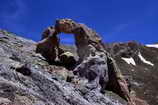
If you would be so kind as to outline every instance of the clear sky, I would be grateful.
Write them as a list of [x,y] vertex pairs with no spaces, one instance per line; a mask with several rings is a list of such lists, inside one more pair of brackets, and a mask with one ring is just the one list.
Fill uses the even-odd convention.
[[[103,38],[104,42],[123,42],[131,40],[136,40],[142,43],[153,43],[158,42],[158,0],[0,0],[0,28],[13,32],[19,35],[36,41],[40,40],[42,31],[49,26],[54,24],[55,20],[58,18],[71,18],[80,23],[84,23],[98,32]],[[63,43],[70,44],[74,43],[73,36],[71,35],[67,35],[61,34],[62,39],[61,39]]]

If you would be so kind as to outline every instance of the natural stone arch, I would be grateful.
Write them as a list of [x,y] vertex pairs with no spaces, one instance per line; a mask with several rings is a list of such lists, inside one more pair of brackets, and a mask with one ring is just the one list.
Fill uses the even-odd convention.
[[93,47],[97,48],[99,50],[103,50],[102,45],[100,45],[101,43],[101,39],[96,32],[95,32],[91,29],[87,27],[87,26],[83,24],[77,23],[74,21],[70,19],[61,19],[56,21],[56,25],[55,26],[58,33],[62,32],[65,33],[70,34],[74,34],[75,42],[76,48],[77,46],[77,53],[80,59],[80,62],[82,62],[84,58],[88,56],[90,51],[87,50],[90,50],[90,46],[88,45],[93,45]]
[[60,45],[63,46],[63,45],[70,46],[75,46],[75,39],[73,34],[62,33],[61,32],[58,36],[60,40]]
[[[119,95],[130,103],[130,105],[134,105],[133,102],[132,98],[130,95],[129,91],[128,86],[120,71],[115,62],[108,52],[104,49],[104,46],[98,34],[91,29],[86,26],[86,25],[78,23],[70,19],[59,19],[61,20],[57,20],[55,26],[51,27],[53,28],[48,28],[49,34],[50,35],[44,34],[43,33],[43,38],[46,38],[39,42],[38,41],[36,52],[40,53],[47,59],[54,60],[57,55],[55,50],[57,49],[59,53],[58,54],[65,52],[60,48],[59,43],[59,38],[57,37],[59,33],[63,32],[64,33],[71,34],[69,33],[74,34],[75,40],[75,44],[77,48],[77,53],[79,57],[79,61],[80,65],[79,65],[75,68],[74,72],[78,72],[80,75],[84,76],[89,80],[96,84],[97,88],[96,86],[97,89],[100,84],[103,89],[104,89],[109,86],[113,92],[117,93]],[[97,68],[97,70],[93,69],[94,65],[98,67],[103,62],[102,67],[104,68]],[[88,71],[91,70],[84,65],[88,65],[89,63],[90,69],[92,65],[92,71]],[[99,64],[95,65],[94,62],[98,63],[98,59],[99,60]],[[108,76],[109,79],[107,79],[107,74]],[[90,76],[94,76],[93,78]]]
[[[58,49],[59,49],[59,44],[60,44],[59,40],[61,40],[56,36],[60,35],[61,31],[63,33],[69,34],[73,34],[75,39],[75,44],[77,48],[77,53],[79,57],[79,62],[82,62],[84,58],[86,58],[89,54],[90,51],[89,51],[92,46],[96,49],[98,50],[102,50],[104,49],[102,43],[101,44],[101,39],[98,34],[91,29],[87,27],[87,26],[83,24],[77,23],[74,21],[70,19],[59,19],[61,20],[57,20],[55,26],[51,26],[46,29],[43,33],[41,38],[45,40],[40,41],[37,47],[37,52],[44,54],[42,55],[49,59],[50,58],[50,54],[48,58],[46,52],[54,53],[52,52],[55,50],[50,50],[55,47]],[[53,54],[52,57],[53,60],[55,55],[57,54]],[[62,52],[60,48],[60,51]],[[43,52],[44,51],[45,49],[45,52]],[[93,45],[91,46],[89,45]],[[46,44],[43,44],[44,43]],[[42,44],[44,45],[41,45]]]

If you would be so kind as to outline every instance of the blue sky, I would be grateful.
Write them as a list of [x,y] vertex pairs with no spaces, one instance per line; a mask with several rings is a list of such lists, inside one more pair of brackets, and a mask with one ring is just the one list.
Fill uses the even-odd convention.
[[[49,26],[54,24],[55,20],[58,18],[71,18],[80,23],[84,23],[93,29],[100,34],[105,42],[123,42],[131,40],[135,40],[145,44],[146,43],[153,43],[158,42],[158,0],[0,0],[0,28],[13,32],[19,35],[36,41],[40,40],[42,31]],[[74,43],[73,35],[67,35],[63,34],[60,35],[62,43],[70,44]]]

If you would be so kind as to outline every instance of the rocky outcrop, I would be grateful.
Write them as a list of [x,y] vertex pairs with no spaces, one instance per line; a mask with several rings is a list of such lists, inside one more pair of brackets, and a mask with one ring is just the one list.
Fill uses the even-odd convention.
[[[157,74],[158,76],[158,69],[157,71],[158,65],[158,59],[157,55],[158,51],[158,48],[154,47],[149,47],[138,42],[134,41],[127,41],[129,42],[119,43],[115,43],[105,44],[106,47],[107,45],[108,50],[113,56],[117,64],[125,77],[130,81],[130,85],[131,89],[135,91],[138,98],[139,97],[145,100],[151,105],[157,105],[158,103],[157,99],[158,95],[158,92],[156,91],[158,88],[156,81],[158,81]],[[135,63],[135,65],[126,63],[126,60],[125,60],[121,58],[128,58],[126,59],[132,58]],[[129,49],[127,50],[123,50],[123,55],[119,52],[122,52],[122,49]],[[114,49],[116,49],[116,44],[117,46],[117,51],[115,50],[114,52]],[[132,47],[130,44],[128,43],[132,43]],[[127,56],[124,56],[125,55]],[[145,59],[142,59],[143,58]]]
[[[73,75],[73,73],[65,68],[61,66],[49,65],[45,58],[39,54],[35,53],[36,47],[36,43],[30,40],[27,40],[23,38],[16,36],[12,33],[6,31],[0,30],[0,104],[5,105],[124,105],[128,103],[113,92],[109,92],[107,91],[105,95],[96,90],[91,90],[85,87],[83,83],[86,83],[87,79],[81,81],[83,78]],[[74,80],[71,79],[74,78]],[[75,81],[76,78],[76,83]]]
[[[112,55],[121,71],[123,75],[128,83],[128,87],[132,87],[130,89],[130,93],[136,95],[136,97],[138,97],[144,100],[150,105],[157,105],[158,103],[157,99],[158,95],[157,88],[158,90],[157,80],[158,82],[157,74],[158,76],[158,69],[157,71],[158,65],[158,59],[157,55],[158,51],[158,48],[156,48],[156,44],[151,44],[151,46],[149,47],[138,42],[134,41],[127,41],[129,42],[125,42],[105,43],[105,47],[110,54],[112,54]],[[127,57],[127,59],[133,58],[134,62],[135,60],[136,65],[130,64],[129,64],[123,59],[121,58],[126,58],[126,57],[120,55],[122,55],[121,53],[119,54],[120,51],[118,51],[123,49],[130,49],[126,52],[123,52],[128,55]],[[65,49],[66,47],[69,51],[73,52],[74,55],[76,55],[75,50],[75,48],[71,46],[66,46]],[[145,60],[150,62],[154,65],[150,65],[145,62],[141,59],[140,58],[140,53]],[[115,49],[114,46],[117,45],[119,46],[117,47],[121,49],[115,50],[117,52],[112,51]],[[134,47],[128,46],[131,42],[133,43]],[[143,102],[140,99],[135,99],[137,101]],[[141,103],[137,102],[138,105]],[[133,53],[130,54],[129,51]],[[145,103],[145,102],[142,103],[146,104]],[[126,48],[127,47],[129,48]]]
[[98,34],[91,29],[87,27],[87,26],[83,24],[77,23],[74,21],[70,19],[60,19],[59,21],[58,19],[55,26],[58,28],[56,28],[58,31],[59,32],[69,33],[74,34],[75,40],[75,44],[77,48],[77,53],[79,57],[79,61],[82,62],[85,58],[89,56],[90,50],[89,52],[90,48],[89,50],[90,47],[88,46],[92,46],[96,49],[97,47],[97,50],[103,50],[101,43],[101,39]]
[[104,54],[99,53],[97,54],[96,54],[92,56],[90,56],[79,65],[75,68],[74,73],[77,74],[82,77],[86,77],[88,79],[89,83],[85,85],[87,86],[86,87],[91,89],[91,90],[95,89],[93,90],[97,89],[103,93],[105,93],[106,85],[107,85],[109,81],[108,68],[106,64],[108,62],[104,62],[107,60],[105,60],[106,58]]
[[72,52],[66,52],[66,51],[59,56],[60,62],[63,66],[70,70],[73,70],[77,63],[76,58],[75,60],[74,54],[70,53]]
[[[78,76],[87,78],[88,79],[88,83],[86,84],[86,88],[87,87],[93,91],[94,90],[98,90],[104,93],[105,89],[108,89],[114,92],[123,98],[131,105],[135,105],[135,102],[133,96],[131,96],[129,90],[127,82],[126,82],[121,73],[115,62],[115,61],[105,49],[100,37],[99,36],[98,34],[91,29],[86,26],[86,25],[78,23],[70,19],[59,19],[61,20],[57,20],[55,25],[55,34],[49,36],[45,39],[43,39],[47,41],[47,40],[51,41],[52,40],[51,37],[55,35],[56,37],[57,35],[56,33],[60,33],[61,32],[74,34],[75,38],[75,42],[77,49],[77,53],[79,57],[79,62],[78,60],[79,65],[74,69],[74,72],[79,75]],[[46,42],[42,43],[45,44],[45,43]],[[37,49],[39,49],[38,46]]]
[[[93,31],[89,28],[82,24],[74,22],[76,24],[70,24],[70,26],[74,26],[69,28],[69,24],[65,24],[65,23],[73,23],[73,21],[69,19],[62,19],[57,21],[55,27],[49,29],[53,29],[52,33],[43,35],[43,40],[38,43],[15,36],[10,33],[6,31],[0,30],[0,104],[13,105],[125,105],[129,104],[146,105],[145,101],[139,99],[130,94],[129,91],[128,85],[122,76],[114,60],[109,53],[105,50],[97,33]],[[68,70],[64,65],[57,64],[49,65],[56,59],[62,59],[61,61],[67,65],[71,64],[74,60],[74,54],[68,53],[61,47],[56,33],[64,32],[69,33],[73,32],[76,36],[77,41],[76,42],[77,52],[79,56],[79,64],[75,66],[74,71],[69,71],[73,69],[72,68]],[[87,49],[78,49],[81,47],[85,48]],[[85,53],[84,50],[88,50]],[[79,33],[84,33],[83,35]],[[57,44],[52,44],[55,42]],[[66,62],[68,60],[71,62]],[[55,52],[55,56],[53,55]]]
[[134,57],[136,55],[138,55],[140,47],[139,49],[140,45],[141,44],[135,41],[129,41],[126,43],[120,43],[122,42],[118,43],[114,43],[109,46],[107,46],[105,45],[108,50],[111,54],[112,55],[114,56],[112,57],[123,57],[127,58]]

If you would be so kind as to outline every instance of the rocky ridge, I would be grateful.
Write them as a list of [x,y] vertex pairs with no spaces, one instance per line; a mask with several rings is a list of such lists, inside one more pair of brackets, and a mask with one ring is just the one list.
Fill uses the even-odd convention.
[[36,43],[30,40],[25,39],[17,36],[14,36],[13,34],[3,30],[1,30],[0,33],[0,89],[0,104],[3,105],[123,105],[127,103],[126,101],[114,93],[112,92],[107,91],[105,95],[100,93],[100,92],[95,90],[91,91],[88,89],[84,87],[85,80],[83,80],[83,81],[79,78],[76,79],[80,79],[80,83],[76,81],[77,82],[71,83],[69,82],[69,78],[73,75],[70,71],[65,68],[61,66],[49,65],[45,58],[43,57],[39,54],[35,53],[36,47]]
[[[150,105],[157,105],[158,103],[158,92],[156,91],[158,88],[157,82],[158,80],[157,76],[158,74],[158,53],[158,49],[157,44],[154,44],[144,45],[135,41],[128,41],[130,42],[121,43],[117,43],[105,44],[107,51],[109,51],[113,56],[113,57],[116,61],[121,71],[125,76],[130,82],[132,89],[136,91],[136,95],[142,99],[146,100]],[[133,60],[133,64],[132,62]]]
[[[1,89],[0,97],[2,101],[0,101],[2,104],[13,105],[72,105],[124,105],[128,103],[115,93],[106,90],[105,94],[100,93],[98,90],[92,90],[85,87],[86,79],[76,77],[73,73],[62,66],[49,65],[45,58],[39,54],[35,53],[36,47],[36,43],[32,41],[24,39],[20,37],[12,35],[13,34],[8,32],[1,29],[0,36],[0,41],[1,65],[0,73],[1,77],[1,84],[0,91]],[[123,73],[131,83],[131,85],[136,92],[137,96],[148,101],[152,105],[156,105],[156,101],[154,101],[150,98],[157,95],[152,93],[156,87],[155,85],[152,85],[152,88],[146,88],[146,86],[142,78],[138,76],[139,72],[143,72],[144,70],[143,66],[146,65],[147,69],[151,69],[149,64],[146,64],[141,60],[137,58],[141,56],[133,57],[140,54],[139,50],[144,58],[143,51],[149,49],[144,46],[144,49],[140,50],[142,45],[133,42],[130,44],[126,43],[118,44],[119,43],[114,44],[110,44],[105,46],[107,50],[112,54],[117,63],[119,67]],[[136,65],[127,64],[126,60],[123,60],[122,57],[126,58],[130,58],[130,57],[134,58]],[[147,97],[146,94],[142,94],[143,90],[141,91],[143,85],[144,90],[149,90],[148,94],[152,95]],[[94,57],[95,58],[91,58],[93,62],[98,62],[98,58]],[[150,58],[145,60],[151,61],[154,65],[156,73],[155,61],[154,63]],[[158,51],[154,48],[149,48],[154,52]],[[142,69],[136,72],[138,66]],[[72,77],[77,79],[75,81],[71,81]],[[141,82],[144,83],[141,87],[139,84]],[[75,53],[74,49],[70,50]],[[128,46],[130,50],[126,50]],[[124,69],[127,65],[128,69]],[[146,76],[145,73],[141,75]],[[134,73],[132,72],[134,67]],[[153,78],[156,80],[156,76]],[[119,48],[114,48],[117,46]],[[139,83],[137,84],[138,80]]]
[[[58,35],[60,32],[74,34],[75,39],[75,43],[77,50],[76,49],[78,57],[79,55],[79,59],[77,62],[78,65],[74,65],[74,69],[70,69],[79,77],[86,78],[88,81],[85,86],[91,90],[98,90],[102,93],[106,93],[104,91],[108,89],[114,92],[126,100],[131,105],[135,105],[135,97],[131,96],[130,92],[129,91],[127,83],[121,73],[115,62],[115,61],[111,56],[105,49],[103,44],[101,38],[98,33],[97,33],[90,28],[83,24],[79,23],[76,22],[70,19],[61,19],[57,20],[54,26],[52,26],[48,27],[44,33],[42,38],[43,40],[37,43],[37,45],[36,52],[42,54],[43,58],[44,56],[50,64],[56,64],[56,58],[59,58],[59,62],[63,61],[60,56],[62,55],[66,56],[64,57],[65,61],[69,61],[69,58],[72,58],[69,53],[65,53],[65,51],[64,50],[60,48],[60,38],[59,40]],[[70,63],[70,67],[71,66],[76,63]]]

